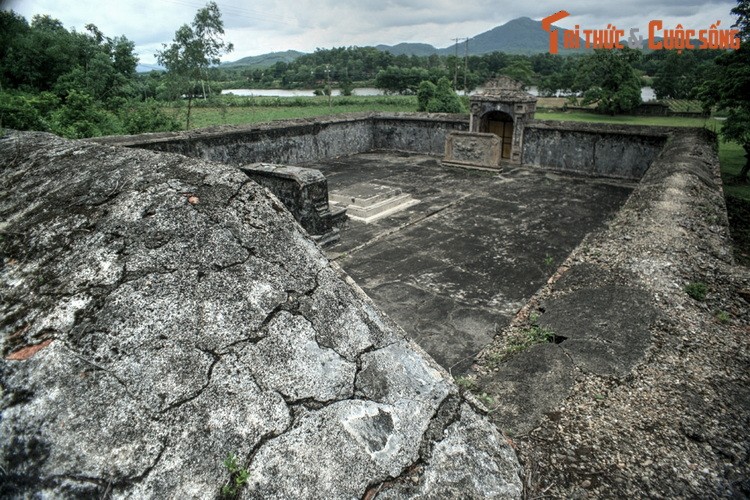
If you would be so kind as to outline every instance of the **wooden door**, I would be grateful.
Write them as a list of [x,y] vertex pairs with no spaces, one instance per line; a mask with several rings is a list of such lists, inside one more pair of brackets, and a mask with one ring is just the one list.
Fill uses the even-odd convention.
[[510,159],[511,157],[512,142],[513,136],[513,121],[500,121],[490,120],[488,123],[489,132],[497,135],[501,140],[501,157],[504,159]]

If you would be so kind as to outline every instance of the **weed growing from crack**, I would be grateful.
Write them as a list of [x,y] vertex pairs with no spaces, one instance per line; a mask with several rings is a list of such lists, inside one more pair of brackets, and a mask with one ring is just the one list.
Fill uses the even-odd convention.
[[551,269],[554,265],[554,259],[553,257],[548,255],[548,256],[545,257],[544,262],[544,266],[549,269]]
[[728,312],[721,310],[723,311],[718,311],[715,316],[718,322],[722,324],[726,324],[730,322],[731,317],[730,316]]
[[460,388],[464,390],[473,391],[477,389],[477,383],[475,379],[471,377],[467,376],[460,376],[455,378],[455,382]]
[[510,340],[509,344],[509,348],[514,352],[522,351],[536,344],[548,342],[553,342],[555,338],[554,332],[550,329],[538,324],[539,315],[534,313],[530,315],[529,321],[530,325],[523,329],[520,336]]
[[483,404],[489,408],[495,406],[495,401],[493,397],[484,391],[483,393],[479,394],[476,395],[477,399],[483,403]]
[[705,283],[701,282],[691,282],[685,286],[684,290],[689,296],[695,300],[700,301],[704,301],[708,292],[708,287]]
[[235,454],[231,454],[223,461],[223,465],[230,475],[228,482],[221,489],[221,497],[225,499],[236,498],[238,495],[240,490],[247,482],[249,478],[249,472],[246,468],[242,467],[238,464],[238,459]]
[[539,325],[539,315],[534,313],[529,316],[529,326],[525,327],[517,334],[513,334],[508,337],[505,347],[501,350],[490,354],[486,358],[490,366],[497,366],[510,356],[516,353],[521,352],[535,345],[565,339],[562,337],[557,337],[553,331],[546,327]]

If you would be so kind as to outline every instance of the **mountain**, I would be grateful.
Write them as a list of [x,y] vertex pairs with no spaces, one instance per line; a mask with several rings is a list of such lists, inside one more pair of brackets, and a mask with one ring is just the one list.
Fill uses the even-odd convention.
[[278,62],[284,62],[288,63],[305,54],[305,53],[294,50],[288,50],[283,52],[275,52],[254,56],[245,57],[236,61],[223,63],[220,65],[224,67],[241,66],[247,66],[259,68],[263,68],[272,66]]
[[[528,55],[549,52],[549,46],[550,34],[542,29],[542,23],[527,17],[521,17],[510,21],[502,25],[470,38],[468,43],[470,55],[479,55],[499,51],[511,54],[523,54]],[[440,55],[448,55],[455,54],[455,45],[440,50]],[[559,48],[561,53],[566,52],[562,47],[562,31],[559,31]],[[460,42],[458,49],[459,56],[463,54],[464,48]],[[560,28],[553,26],[553,29],[562,30]]]
[[394,46],[382,45],[378,45],[374,48],[384,52],[389,52],[394,55],[406,55],[429,56],[433,54],[437,54],[440,50],[429,44],[421,43],[400,43]]
[[136,72],[139,73],[148,73],[152,71],[164,71],[165,69],[164,67],[154,64],[138,64],[136,67]]

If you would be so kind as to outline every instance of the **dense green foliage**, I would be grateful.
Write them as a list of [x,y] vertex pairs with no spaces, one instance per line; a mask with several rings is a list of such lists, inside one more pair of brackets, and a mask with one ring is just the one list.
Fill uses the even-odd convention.
[[458,96],[451,86],[451,82],[447,78],[443,77],[435,84],[427,80],[421,82],[418,87],[417,93],[418,111],[424,111],[436,113],[457,113],[466,112]]
[[740,31],[741,45],[739,49],[725,54],[715,60],[716,64],[714,70],[701,88],[700,96],[707,108],[715,106],[718,111],[727,111],[727,117],[720,133],[722,138],[726,141],[736,142],[744,149],[747,161],[737,177],[743,182],[747,182],[750,169],[750,0],[739,0],[738,6],[731,11],[739,17],[736,24]]
[[641,104],[641,83],[632,66],[632,60],[638,56],[637,52],[627,49],[619,51],[607,50],[599,50],[581,60],[575,85],[577,89],[583,90],[583,105],[595,103],[599,111],[609,114],[619,114],[628,112]]
[[178,124],[151,104],[143,102],[146,93],[135,71],[137,59],[133,52],[134,44],[125,37],[108,38],[92,24],[87,25],[85,34],[66,30],[59,21],[46,16],[35,16],[30,23],[12,11],[0,11],[0,126],[23,130],[37,130],[50,131],[66,137],[76,138],[150,130],[176,130]]
[[653,76],[652,86],[656,95],[657,99],[695,99],[697,89],[705,79],[709,77],[714,68],[714,60],[724,52],[715,49],[707,51],[686,51],[681,54],[675,51],[659,51],[652,54],[644,65],[647,73]]

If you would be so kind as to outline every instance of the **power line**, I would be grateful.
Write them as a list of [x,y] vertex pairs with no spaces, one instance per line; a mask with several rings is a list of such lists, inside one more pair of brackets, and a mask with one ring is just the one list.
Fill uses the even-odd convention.
[[[290,25],[296,25],[296,20],[290,17],[280,16],[273,12],[243,7],[238,7],[231,5],[220,5],[220,11],[224,14],[228,14],[234,17],[240,17],[253,20],[268,21],[280,24]],[[161,0],[167,3],[199,9],[206,6],[200,2],[185,0]]]
[[[467,52],[468,50],[468,38],[464,37],[456,38],[451,39],[455,42],[455,51],[454,74],[454,79],[453,86],[454,90],[457,90],[457,85],[458,63],[458,43],[463,40],[465,40],[467,44]],[[464,82],[464,87],[466,86],[466,82]],[[464,74],[464,79],[466,79],[465,76],[465,71]]]

